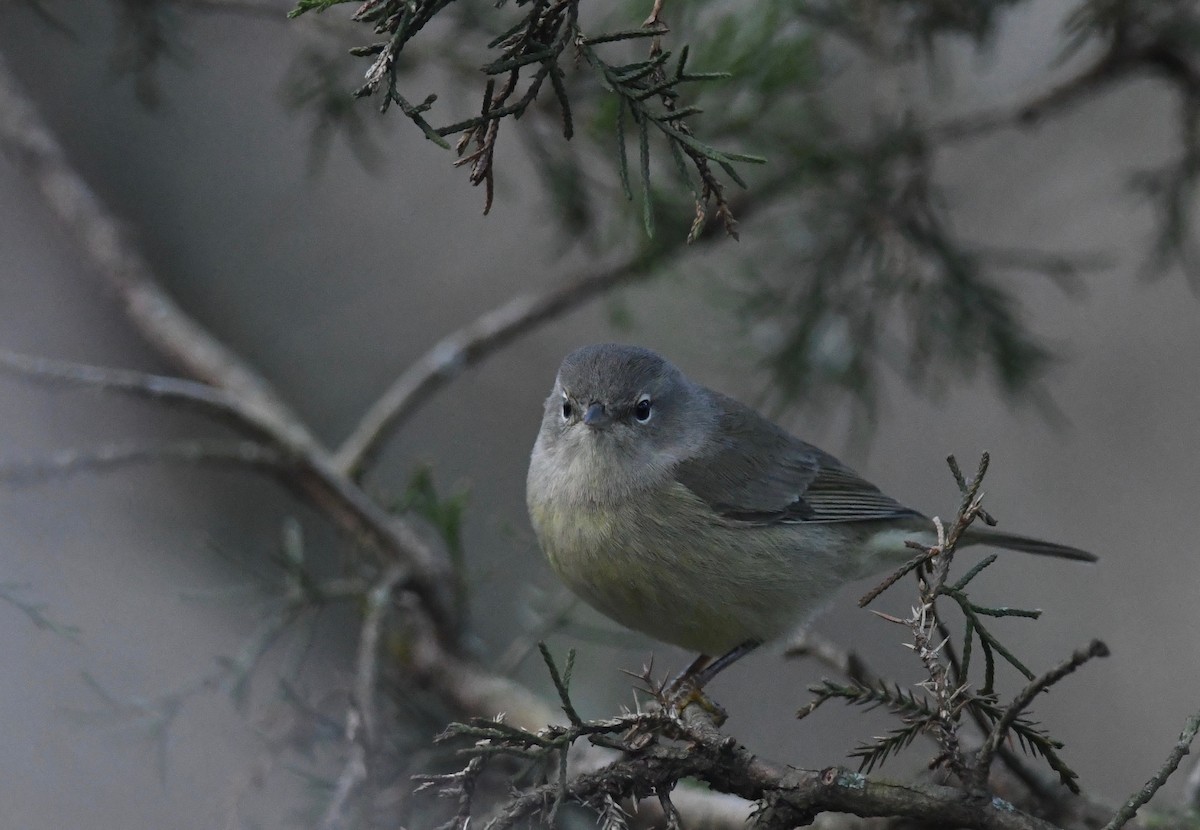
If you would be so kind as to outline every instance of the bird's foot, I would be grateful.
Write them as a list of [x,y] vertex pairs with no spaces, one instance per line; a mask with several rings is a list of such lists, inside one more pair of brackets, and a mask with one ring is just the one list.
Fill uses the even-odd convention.
[[724,708],[705,693],[703,689],[685,681],[676,688],[666,691],[663,698],[663,705],[676,716],[682,717],[687,709],[692,706],[696,706],[708,716],[716,727],[722,726],[728,718],[728,713]]

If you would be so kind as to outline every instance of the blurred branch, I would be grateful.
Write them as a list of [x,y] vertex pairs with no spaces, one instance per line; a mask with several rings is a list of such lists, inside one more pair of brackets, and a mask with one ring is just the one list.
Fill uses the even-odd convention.
[[369,748],[381,739],[378,733],[378,715],[375,704],[375,694],[378,652],[384,623],[389,607],[393,601],[393,593],[405,577],[404,568],[394,565],[386,569],[365,596],[366,605],[359,637],[353,701],[360,714],[361,726],[361,741]]
[[51,632],[73,642],[79,642],[80,630],[77,626],[58,622],[47,614],[47,603],[27,599],[19,595],[31,586],[9,582],[0,582],[0,601],[7,602],[22,613],[39,629]]
[[1006,128],[1031,128],[1039,125],[1045,119],[1065,112],[1088,98],[1100,89],[1121,79],[1128,64],[1125,59],[1118,60],[1112,53],[1108,53],[1066,81],[1041,94],[1012,106],[998,108],[970,114],[933,124],[929,129],[929,137],[936,143],[948,145],[977,139]]
[[1103,53],[1073,76],[1049,90],[1013,107],[1003,107],[946,121],[930,128],[930,137],[936,141],[947,143],[973,139],[1002,128],[1033,126],[1049,116],[1062,113],[1108,85],[1134,77],[1140,72],[1158,75],[1178,87],[1186,98],[1200,95],[1200,69],[1195,64],[1195,42],[1181,33],[1190,31],[1197,22],[1188,4],[1144,2],[1111,2],[1093,0],[1078,4],[1066,27],[1075,40],[1068,47],[1068,53],[1077,51],[1090,39],[1103,41]]
[[1184,785],[1184,792],[1183,803],[1186,808],[1196,812],[1200,813],[1200,758],[1193,762],[1193,763]]
[[[405,680],[434,694],[462,717],[491,717],[505,711],[513,723],[535,729],[557,718],[555,708],[520,684],[484,668],[459,652],[456,612],[445,596],[453,582],[450,563],[421,539],[407,521],[388,512],[331,463],[330,456],[261,376],[179,309],[160,288],[138,250],[68,162],[51,131],[40,120],[0,62],[0,148],[12,154],[124,302],[129,319],[156,349],[205,383],[193,387],[192,382],[5,354],[0,362],[6,369],[38,380],[93,386],[197,408],[263,434],[267,444],[235,443],[226,448],[233,457],[250,445],[263,463],[279,461],[280,480],[381,559],[388,585],[405,619],[406,649],[402,668]],[[642,275],[638,258],[621,267],[583,279],[574,287],[530,300],[523,313],[514,313],[506,325],[522,331],[625,279]],[[736,799],[693,792],[674,799],[692,815],[706,816],[717,827],[741,827],[748,808]],[[71,454],[49,465],[63,470],[161,457],[163,448],[125,447],[92,454]],[[191,690],[215,688],[220,680],[214,672],[168,698],[153,714],[143,706],[141,713],[164,727]],[[230,665],[249,666],[288,624],[277,616]],[[356,740],[350,746],[351,760],[340,782],[348,799],[366,774],[353,759],[364,757],[363,742]],[[579,753],[577,767],[585,771],[612,759],[610,751],[595,748]],[[186,442],[167,446],[166,455],[203,457],[205,446]],[[485,351],[506,340],[504,323],[483,336]],[[93,684],[116,709],[128,708]],[[359,634],[371,638],[375,619],[368,614],[370,625]],[[434,377],[430,389],[440,386],[446,378]],[[336,802],[328,815],[338,820]],[[350,720],[351,733],[360,733]]]
[[69,162],[59,142],[19,88],[4,60],[0,55],[0,149],[9,154],[40,191],[47,204],[73,236],[94,267],[117,294],[130,321],[155,349],[187,374],[234,395],[248,419],[270,425],[277,434],[288,437],[286,443],[309,449],[318,446],[315,438],[264,378],[187,314],[162,290],[149,264],[115,218]]
[[236,396],[219,388],[195,381],[129,370],[104,367],[26,355],[0,348],[0,372],[9,372],[24,380],[55,386],[96,388],[101,391],[151,399],[182,408],[195,410],[258,438],[267,438],[272,436],[269,426],[257,427]]
[[[230,404],[251,429],[265,432],[294,465],[284,481],[383,558],[409,563],[410,578],[441,622],[445,638],[457,637],[456,613],[446,595],[445,575],[451,571],[447,559],[430,548],[406,522],[390,514],[332,467],[325,449],[271,387],[270,383],[184,311],[163,291],[139,250],[71,165],[50,129],[43,123],[0,59],[0,148],[12,155],[79,243],[84,252],[122,300],[128,319],[154,347],[191,375],[229,394],[222,404]],[[188,396],[188,387],[176,385],[171,392],[175,401]],[[203,393],[197,400],[211,407],[214,396]],[[70,461],[65,467],[77,467],[82,461]],[[128,389],[130,377],[120,379]]]
[[233,14],[259,18],[280,23],[286,23],[290,4],[287,0],[170,0],[170,2],[182,8],[193,11],[223,14]]
[[300,616],[309,610],[306,602],[291,599],[284,602],[270,612],[249,636],[244,639],[238,651],[232,656],[218,658],[214,667],[169,693],[150,698],[134,695],[124,698],[111,691],[87,671],[83,675],[85,683],[108,708],[109,714],[122,718],[135,718],[146,724],[156,744],[160,777],[165,778],[168,763],[167,752],[171,728],[190,700],[203,693],[224,689],[238,706],[245,703],[250,677],[260,662]]
[[513,674],[525,660],[547,636],[565,626],[570,619],[573,612],[579,607],[581,600],[567,589],[561,587],[547,602],[548,607],[540,612],[527,631],[515,637],[494,662],[496,670],[501,674],[507,676]]
[[320,825],[321,830],[334,830],[342,826],[348,804],[355,793],[369,777],[371,756],[381,737],[377,731],[378,717],[375,701],[380,642],[383,625],[397,585],[403,580],[404,572],[400,567],[392,566],[386,570],[365,595],[366,607],[360,628],[352,702],[347,709],[344,735],[349,748],[348,757],[338,778]]
[[880,680],[879,676],[868,667],[856,652],[845,649],[835,642],[812,631],[804,630],[795,636],[786,646],[784,652],[784,657],[809,657],[813,658],[863,686],[875,686]]
[[1147,803],[1166,782],[1170,775],[1174,773],[1185,755],[1189,753],[1191,744],[1200,730],[1200,712],[1188,718],[1183,730],[1164,763],[1139,791],[1132,795],[1128,800],[1105,826],[1102,830],[1119,830],[1133,818],[1140,807]]
[[411,364],[368,410],[334,455],[335,466],[345,475],[358,478],[378,454],[385,439],[437,391],[472,365],[533,329],[617,286],[648,276],[643,257],[638,256],[615,266],[581,276],[540,294],[520,296],[484,314],[466,326],[441,339],[436,345]]
[[115,443],[88,450],[60,450],[43,459],[0,462],[0,483],[12,486],[26,486],[87,472],[98,473],[135,464],[166,463],[230,466],[278,471],[287,465],[286,456],[272,448],[248,441],[185,440],[157,444]]

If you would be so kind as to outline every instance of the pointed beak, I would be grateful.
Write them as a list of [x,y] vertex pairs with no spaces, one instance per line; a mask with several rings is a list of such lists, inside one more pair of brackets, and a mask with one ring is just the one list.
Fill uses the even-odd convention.
[[582,419],[585,425],[596,428],[606,425],[610,420],[602,404],[597,402],[592,402],[587,408]]

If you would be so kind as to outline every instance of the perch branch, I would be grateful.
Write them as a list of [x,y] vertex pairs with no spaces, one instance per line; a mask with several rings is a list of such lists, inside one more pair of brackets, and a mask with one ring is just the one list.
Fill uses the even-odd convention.
[[[997,798],[938,785],[892,783],[834,767],[821,770],[805,770],[769,763],[718,730],[693,706],[681,716],[663,714],[630,714],[612,720],[584,722],[572,727],[523,732],[506,723],[480,722],[450,730],[451,734],[481,738],[466,754],[490,757],[507,754],[522,758],[558,750],[564,736],[614,735],[619,732],[632,736],[618,760],[567,780],[565,794],[557,780],[523,791],[501,806],[488,825],[491,830],[506,830],[547,812],[560,798],[602,810],[607,804],[648,799],[669,813],[669,807],[656,798],[666,792],[674,802],[688,790],[675,787],[681,779],[695,779],[758,804],[753,825],[764,830],[778,830],[811,824],[820,812],[841,812],[863,817],[882,816],[912,818],[923,824],[993,830],[1050,830],[1053,826]],[[449,796],[471,783],[453,775],[442,777]],[[640,741],[635,737],[640,724],[666,740]],[[480,773],[477,768],[464,770],[463,777]]]

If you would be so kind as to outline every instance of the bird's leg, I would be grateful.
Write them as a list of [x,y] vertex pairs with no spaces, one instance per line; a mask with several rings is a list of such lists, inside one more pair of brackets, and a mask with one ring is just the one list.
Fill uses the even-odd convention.
[[709,660],[697,667],[695,662],[684,675],[691,674],[689,681],[697,690],[701,689],[719,673],[761,645],[761,640],[747,640],[724,654],[715,660]]
[[673,696],[697,674],[703,670],[713,659],[710,655],[700,654],[691,662],[685,670],[671,680],[663,688],[664,696]]
[[747,641],[732,649],[715,660],[708,655],[701,654],[679,675],[663,687],[662,700],[681,712],[693,703],[698,704],[711,715],[718,726],[724,722],[727,716],[725,712],[720,706],[705,695],[703,688],[717,674],[759,646],[761,641]]

